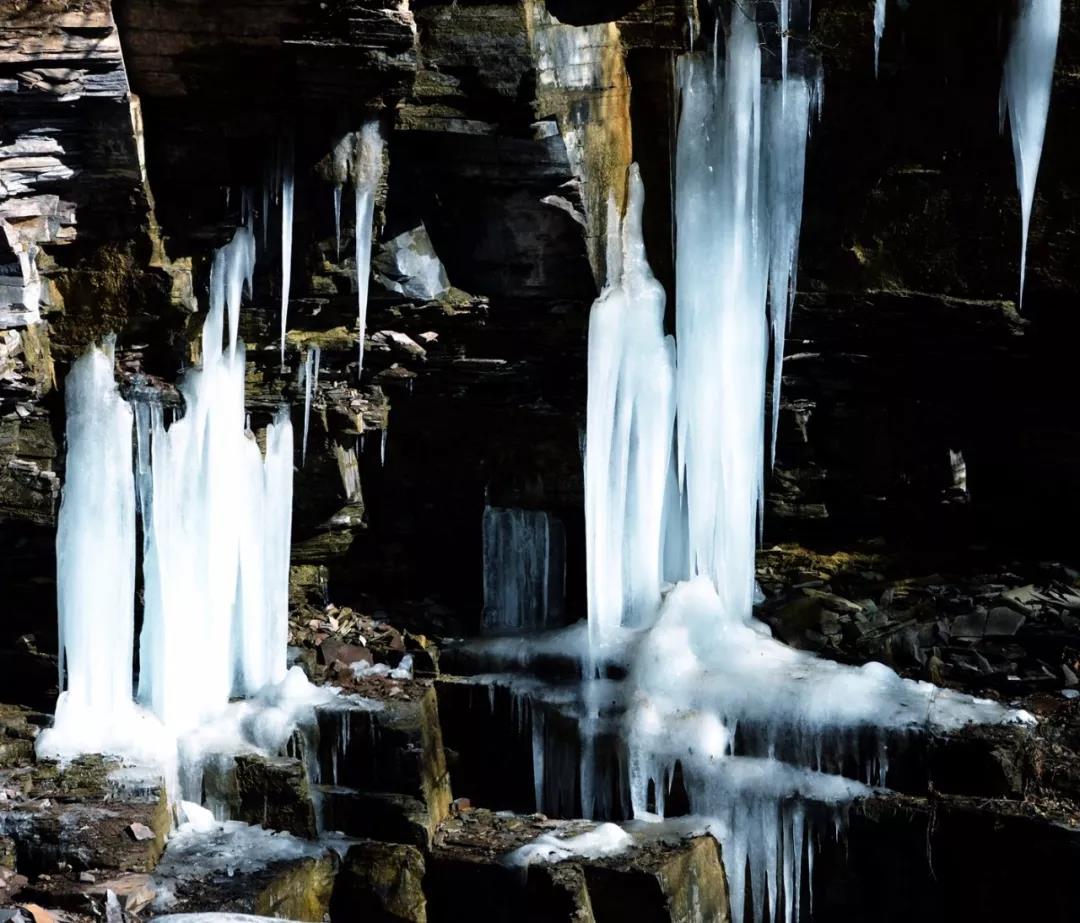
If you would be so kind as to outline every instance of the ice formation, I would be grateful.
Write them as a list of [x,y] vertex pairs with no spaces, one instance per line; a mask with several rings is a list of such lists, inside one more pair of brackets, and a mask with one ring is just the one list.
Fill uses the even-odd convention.
[[353,166],[353,179],[355,198],[355,254],[358,307],[358,336],[359,340],[358,377],[362,371],[369,285],[375,197],[383,169],[383,139],[378,119],[371,119],[363,126],[358,137]]
[[1000,97],[1000,124],[1003,132],[1007,118],[1011,132],[1018,191],[1021,199],[1021,218],[1020,302],[1022,303],[1026,272],[1027,245],[1037,177],[1045,137],[1061,16],[1061,0],[1021,0],[1006,57]]
[[608,283],[592,309],[589,326],[587,424],[585,475],[587,581],[590,635],[595,649],[615,639],[621,626],[646,625],[658,607],[664,574],[663,541],[664,505],[672,484],[675,376],[675,342],[663,332],[665,293],[647,265],[641,228],[644,191],[637,165],[631,167],[626,218],[621,223],[613,203],[609,210]]
[[[184,415],[166,429],[160,411],[140,415],[140,444],[148,447],[150,461],[143,492],[148,513],[144,528],[145,615],[140,644],[139,699],[175,731],[187,730],[222,710],[232,694],[247,695],[284,676],[287,623],[287,590],[292,488],[292,429],[283,409],[267,428],[265,457],[245,424],[244,396],[245,352],[236,335],[244,287],[250,290],[256,249],[250,226],[244,226],[215,256],[211,272],[210,308],[203,329],[202,366],[187,372],[180,387],[186,403]],[[200,663],[199,683],[192,683],[189,664]],[[227,311],[230,340],[222,341]]]
[[880,43],[885,29],[887,5],[887,0],[875,0],[874,15],[874,62],[875,76],[878,76],[879,66]]
[[597,675],[596,658],[624,660],[630,672],[623,688],[587,679],[579,703],[581,808],[588,817],[604,813],[595,744],[606,715],[623,709],[631,805],[639,818],[663,811],[664,792],[680,768],[693,812],[706,818],[725,846],[734,920],[743,920],[744,901],[759,922],[767,902],[776,918],[791,923],[799,919],[804,853],[812,861],[811,832],[839,823],[841,806],[886,780],[891,741],[932,728],[952,730],[969,723],[1033,720],[1001,706],[903,679],[879,663],[853,668],[789,649],[752,616],[756,535],[763,495],[767,373],[772,327],[774,427],[779,398],[783,335],[794,289],[806,145],[812,106],[820,97],[817,74],[764,80],[757,26],[738,3],[731,3],[723,63],[703,54],[684,55],[676,64],[681,110],[676,149],[676,350],[662,330],[663,294],[645,264],[640,221],[642,185],[634,172],[621,245],[609,244],[611,276],[590,321],[586,485],[590,659],[587,677]]
[[293,238],[294,197],[295,185],[294,166],[290,149],[288,157],[283,165],[281,180],[281,299],[280,322],[280,344],[281,362],[284,367],[286,327],[291,288]]
[[543,511],[486,507],[483,516],[484,600],[484,629],[493,632],[536,631],[561,624],[564,611],[565,589],[565,538],[562,523]]
[[303,368],[304,390],[304,416],[302,446],[302,465],[306,463],[306,454],[313,396],[317,394],[321,355],[321,347],[315,346],[307,351]]
[[40,756],[67,758],[86,752],[130,754],[141,745],[155,750],[160,736],[151,719],[135,707],[132,696],[135,556],[135,505],[132,458],[133,412],[120,395],[113,377],[113,346],[110,340],[103,349],[93,347],[72,365],[65,382],[67,467],[56,540],[58,580],[60,693],[53,727],[40,735],[36,748]]

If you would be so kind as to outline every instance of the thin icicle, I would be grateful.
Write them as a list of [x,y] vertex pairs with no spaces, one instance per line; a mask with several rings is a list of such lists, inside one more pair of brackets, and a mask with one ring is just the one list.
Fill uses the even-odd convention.
[[313,397],[317,393],[320,356],[321,351],[320,347],[316,346],[306,352],[304,367],[304,390],[305,402],[302,447],[302,467],[306,462],[306,454],[308,439],[310,419]]
[[285,361],[285,342],[291,283],[293,239],[294,189],[295,181],[292,145],[289,145],[283,158],[281,183],[281,299],[280,322],[280,350],[282,368]]
[[333,204],[335,224],[335,249],[336,259],[340,259],[341,251],[341,221],[342,199],[343,187],[341,183],[335,185],[333,192]]
[[370,272],[374,209],[376,193],[383,171],[383,140],[378,119],[371,119],[364,125],[359,134],[353,168],[353,178],[355,197],[355,253],[358,308],[358,380],[362,372]]
[[1061,0],[1020,0],[1019,9],[1006,56],[1000,98],[1000,127],[1003,132],[1007,117],[1011,130],[1017,185],[1021,200],[1022,217],[1019,302],[1022,306],[1026,275],[1027,246],[1037,177],[1042,154],[1051,95],[1061,14]]

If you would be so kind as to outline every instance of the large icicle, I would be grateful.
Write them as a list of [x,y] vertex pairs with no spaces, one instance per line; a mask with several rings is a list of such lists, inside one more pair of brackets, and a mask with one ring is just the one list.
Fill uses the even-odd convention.
[[587,426],[585,473],[587,580],[590,638],[594,648],[614,640],[620,627],[647,625],[658,610],[663,572],[662,526],[672,467],[675,360],[674,341],[663,333],[665,293],[647,265],[642,234],[643,185],[636,164],[630,172],[627,212],[622,227],[612,205],[608,223],[608,284],[592,308],[589,328]]
[[375,199],[383,168],[383,140],[378,119],[371,119],[364,125],[359,134],[353,167],[353,178],[355,198],[355,255],[358,304],[358,337],[359,341],[358,378],[362,372],[372,245],[373,223]]
[[1011,130],[1017,185],[1021,200],[1022,226],[1019,299],[1022,304],[1026,273],[1027,245],[1038,171],[1041,159],[1049,108],[1061,14],[1061,0],[1020,0],[1018,13],[1006,57],[1000,97],[1000,119],[1002,132],[1007,117]]
[[805,76],[763,83],[756,24],[735,6],[731,17],[726,58],[718,75],[703,55],[686,56],[679,61],[678,77],[683,106],[676,153],[677,268],[679,357],[677,383],[680,475],[686,489],[690,574],[708,574],[728,601],[733,617],[748,618],[753,598],[753,546],[762,486],[764,376],[768,355],[767,302],[771,316],[773,363],[773,445],[778,414],[785,331],[794,292],[809,116],[813,91]]
[[85,752],[124,752],[131,747],[135,710],[132,697],[135,551],[135,518],[132,458],[133,412],[120,395],[114,380],[112,342],[103,349],[93,347],[74,363],[65,381],[67,458],[56,542],[58,581],[60,694],[53,729],[44,733],[37,749],[41,755],[72,755]]
[[879,67],[880,42],[885,30],[886,19],[887,0],[875,0],[874,17],[874,63],[875,77],[878,77]]
[[[236,335],[242,293],[251,286],[256,252],[251,227],[243,227],[215,256],[211,272],[210,308],[203,329],[202,367],[188,371],[180,387],[186,403],[184,416],[166,429],[159,414],[140,415],[140,443],[149,443],[151,460],[149,516],[145,526],[145,612],[140,651],[139,698],[176,731],[184,731],[222,710],[231,694],[249,694],[284,676],[292,462],[291,424],[281,414],[267,430],[265,460],[252,434],[246,431],[244,400],[245,352]],[[227,309],[231,338],[226,348],[222,337]],[[191,680],[197,664],[198,682]]]

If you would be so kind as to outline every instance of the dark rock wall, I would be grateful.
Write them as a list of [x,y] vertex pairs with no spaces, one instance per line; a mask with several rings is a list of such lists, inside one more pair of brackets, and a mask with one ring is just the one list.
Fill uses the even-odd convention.
[[[568,524],[570,612],[583,612],[581,437],[588,307],[603,281],[604,205],[610,192],[621,202],[626,163],[640,161],[648,190],[646,229],[651,261],[672,297],[669,140],[676,115],[671,60],[710,15],[678,0],[521,0],[517,2],[134,0],[18,3],[0,13],[0,211],[6,243],[0,318],[0,527],[2,531],[0,656],[22,666],[1,671],[0,697],[47,693],[55,644],[52,542],[62,474],[63,372],[86,343],[115,330],[122,374],[166,384],[196,358],[211,253],[239,221],[246,187],[267,240],[242,334],[249,346],[248,400],[258,429],[281,400],[291,401],[299,445],[303,400],[296,371],[312,345],[324,353],[305,466],[297,459],[294,557],[312,593],[395,613],[425,630],[471,631],[480,616],[480,518],[484,503],[549,509]],[[796,43],[796,60],[822,59],[825,105],[810,142],[798,298],[788,345],[777,469],[769,484],[765,541],[788,539],[840,548],[874,536],[925,544],[998,543],[1018,552],[1068,556],[1080,489],[1068,353],[1075,338],[1078,81],[1080,3],[1065,0],[1057,74],[1032,229],[1024,312],[1016,311],[1020,223],[1009,139],[997,133],[997,95],[1011,0],[982,4],[913,0],[905,11],[891,5],[877,82],[873,76],[871,2],[816,0],[810,41]],[[340,255],[333,240],[334,147],[372,116],[387,126],[387,172],[378,196],[376,245],[423,222],[455,288],[435,302],[414,301],[372,285],[364,375],[358,382],[351,187],[345,185]],[[277,357],[279,207],[260,192],[291,147],[296,177],[292,296],[285,370]],[[8,280],[31,244],[42,283],[40,323]],[[561,69],[553,53],[569,25],[588,31],[577,70]],[[950,448],[966,459],[971,502],[948,494]]]

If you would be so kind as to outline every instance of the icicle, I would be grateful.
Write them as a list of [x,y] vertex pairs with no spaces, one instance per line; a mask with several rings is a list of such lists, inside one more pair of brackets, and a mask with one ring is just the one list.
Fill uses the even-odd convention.
[[1027,245],[1037,177],[1041,159],[1049,108],[1061,14],[1061,0],[1019,0],[1019,10],[1006,56],[1000,98],[1000,127],[1003,132],[1007,116],[1011,131],[1018,191],[1020,195],[1022,216],[1019,302],[1022,306],[1026,274]]
[[343,187],[341,183],[337,183],[334,188],[333,193],[333,204],[335,224],[335,249],[336,259],[340,259],[341,251],[341,216]]
[[280,323],[280,350],[282,368],[285,361],[285,342],[291,283],[293,239],[294,187],[295,181],[293,151],[290,143],[283,158],[281,196],[281,300]]
[[305,402],[302,447],[302,467],[306,462],[306,454],[313,394],[317,394],[320,357],[321,349],[317,345],[307,351],[304,366],[304,392]]
[[874,17],[874,63],[875,77],[878,77],[880,42],[885,29],[887,0],[875,0]]
[[362,373],[369,283],[375,198],[383,168],[383,141],[379,121],[373,118],[364,125],[359,135],[353,168],[353,177],[355,197],[355,248],[356,278],[359,314],[358,319],[358,379]]
[[[779,0],[779,27],[781,47],[781,79],[786,81],[788,70],[789,48],[790,10],[791,0]],[[714,39],[714,55],[715,53],[715,37]],[[879,4],[885,0],[878,0]]]

